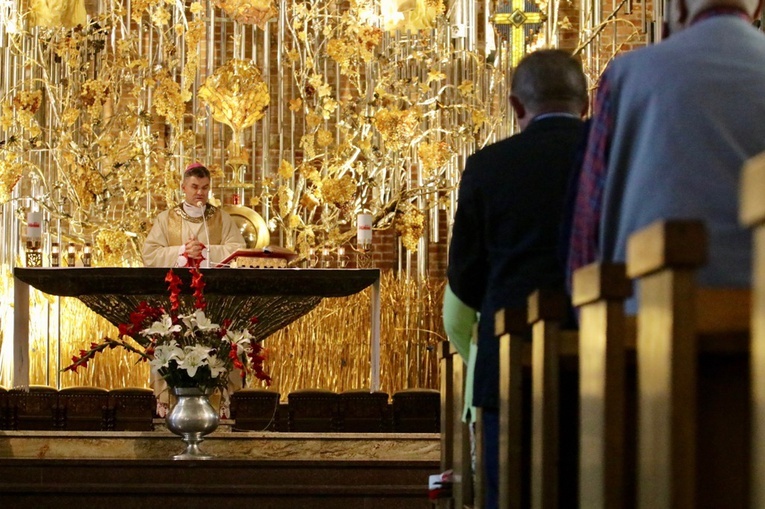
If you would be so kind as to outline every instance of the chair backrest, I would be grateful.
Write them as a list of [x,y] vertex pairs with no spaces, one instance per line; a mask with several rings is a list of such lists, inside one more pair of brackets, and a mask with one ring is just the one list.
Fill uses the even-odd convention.
[[339,405],[340,421],[342,427],[341,431],[361,433],[378,433],[390,431],[390,415],[389,394],[382,391],[372,392],[368,389],[354,389],[340,393]]
[[60,422],[58,408],[58,392],[55,388],[47,386],[31,385],[28,391],[21,389],[10,389],[7,394],[10,418],[9,429],[20,430],[51,430],[60,429]]
[[61,429],[83,431],[104,431],[109,428],[108,411],[109,391],[103,388],[78,386],[60,389],[58,393],[58,403]]
[[231,397],[231,417],[235,422],[234,431],[282,431],[279,407],[280,393],[272,390],[259,388],[246,388],[235,392]]
[[440,433],[440,391],[433,389],[420,388],[422,389],[404,389],[393,394],[392,401],[393,423],[393,432],[400,433]]
[[156,412],[156,399],[152,390],[147,388],[129,387],[125,388],[117,388],[110,390],[108,398],[109,418],[108,429],[116,431],[150,431],[154,430],[153,423]]
[[304,389],[292,392],[288,396],[288,432],[338,432],[341,428],[339,409],[339,395],[333,391],[322,389]]
[[10,418],[8,406],[7,390],[4,386],[0,386],[0,430],[10,429]]

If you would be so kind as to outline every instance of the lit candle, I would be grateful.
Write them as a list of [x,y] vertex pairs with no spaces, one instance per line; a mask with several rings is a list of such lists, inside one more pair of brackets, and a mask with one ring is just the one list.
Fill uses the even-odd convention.
[[59,244],[55,242],[54,241],[51,245],[51,267],[58,267],[59,265],[59,259],[60,253],[59,248]]
[[75,256],[76,254],[75,245],[72,241],[68,244],[67,251],[67,265],[71,267],[75,266]]
[[329,268],[331,265],[330,249],[328,247],[324,247],[321,251],[321,266],[324,268]]
[[347,267],[346,266],[348,262],[348,258],[345,254],[345,248],[343,247],[338,247],[337,252],[337,266],[341,268]]
[[92,247],[90,243],[85,243],[84,247],[83,248],[83,255],[82,259],[84,268],[85,267],[89,267],[91,266],[92,256]]

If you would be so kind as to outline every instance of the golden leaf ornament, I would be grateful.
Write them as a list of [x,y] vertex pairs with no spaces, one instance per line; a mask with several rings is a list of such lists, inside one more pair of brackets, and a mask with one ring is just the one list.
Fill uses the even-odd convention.
[[255,64],[248,60],[232,59],[218,69],[206,79],[198,94],[200,98],[210,109],[214,119],[229,126],[236,132],[240,132],[262,118],[270,100],[268,88]]

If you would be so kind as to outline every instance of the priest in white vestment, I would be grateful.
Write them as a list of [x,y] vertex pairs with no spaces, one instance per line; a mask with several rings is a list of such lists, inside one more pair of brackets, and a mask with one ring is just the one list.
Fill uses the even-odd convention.
[[238,250],[245,248],[246,243],[237,225],[230,215],[207,202],[210,189],[210,171],[200,163],[193,163],[185,170],[181,188],[185,197],[183,202],[168,210],[162,212],[155,218],[152,228],[145,241],[142,253],[144,265],[154,267],[181,267],[190,266],[213,267]]

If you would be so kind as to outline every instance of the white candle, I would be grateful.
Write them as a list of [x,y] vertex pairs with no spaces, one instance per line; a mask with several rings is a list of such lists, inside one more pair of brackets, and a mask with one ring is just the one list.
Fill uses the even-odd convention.
[[362,213],[357,216],[357,243],[359,246],[368,247],[372,245],[372,215],[368,213]]

